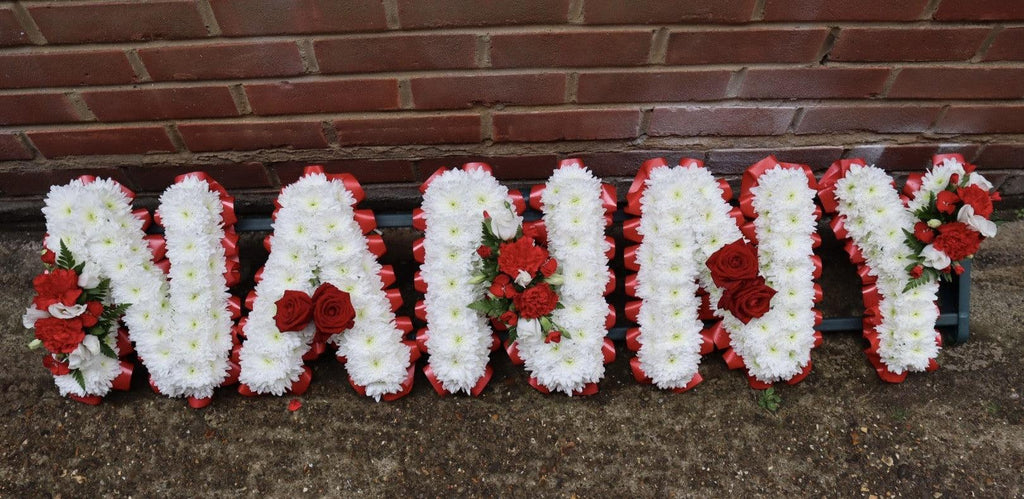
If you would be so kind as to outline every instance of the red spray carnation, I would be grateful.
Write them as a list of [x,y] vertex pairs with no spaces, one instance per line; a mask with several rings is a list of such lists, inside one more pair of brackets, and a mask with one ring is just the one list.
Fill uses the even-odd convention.
[[555,308],[558,302],[558,296],[547,283],[540,283],[525,290],[513,299],[516,308],[519,312],[520,317],[530,319],[535,319],[546,315],[552,312]]
[[940,212],[948,214],[953,214],[956,209],[956,204],[961,200],[956,193],[949,191],[940,191],[936,197],[936,209]]
[[35,337],[42,341],[44,347],[51,352],[69,354],[73,352],[84,339],[85,333],[82,327],[82,322],[78,318],[70,319],[62,319],[54,317],[38,319],[35,323]]
[[78,276],[73,270],[63,269],[56,269],[50,272],[38,275],[33,279],[33,285],[38,295],[32,300],[37,308],[45,311],[51,305],[58,303],[68,306],[73,306],[82,293],[82,289],[78,287]]
[[960,199],[967,205],[973,206],[974,214],[988,218],[992,214],[993,210],[992,198],[986,190],[976,185],[971,185],[967,187],[958,189],[957,193]]
[[935,236],[934,231],[924,222],[917,222],[914,227],[914,234],[915,238],[922,242],[927,244],[932,242]]
[[943,252],[953,261],[957,261],[975,253],[980,245],[981,239],[980,234],[965,224],[960,222],[953,222],[941,225],[938,229],[939,234],[932,243],[935,248]]
[[543,263],[540,270],[544,277],[549,277],[554,274],[557,270],[558,266],[556,259],[552,258]]
[[489,292],[496,297],[503,298],[513,298],[519,294],[515,287],[513,285],[511,278],[505,274],[498,274],[489,289]]
[[531,275],[535,275],[542,265],[548,258],[548,252],[543,248],[536,246],[533,238],[523,237],[513,242],[501,244],[499,249],[498,264],[500,271],[515,279],[521,269]]

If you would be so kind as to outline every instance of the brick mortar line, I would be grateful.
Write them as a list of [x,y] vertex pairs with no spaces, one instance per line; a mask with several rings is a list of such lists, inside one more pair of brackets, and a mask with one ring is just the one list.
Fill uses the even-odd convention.
[[937,133],[933,131],[937,125],[941,122],[948,112],[951,106],[950,105],[946,105],[941,108],[939,112],[929,125],[925,129],[922,133],[924,134],[928,134]]
[[410,80],[406,78],[397,79],[399,98],[399,107],[403,110],[415,110],[415,104],[414,97],[412,93],[411,84]]
[[1004,27],[1000,25],[993,26],[993,28],[982,42],[974,56],[968,60],[973,63],[980,62],[984,57],[994,42],[999,33],[1003,31]]
[[40,45],[45,45],[48,43],[34,19],[25,7],[22,2],[15,2],[11,5],[12,12],[21,28],[24,29],[30,40],[33,44]]
[[475,63],[480,68],[491,68],[492,64],[491,57],[491,42],[490,35],[486,34],[478,35],[475,39]]
[[937,11],[942,0],[929,0],[919,17],[919,20],[926,21],[931,21],[934,15]]
[[750,18],[751,22],[763,22],[765,12],[766,4],[766,0],[756,0]]
[[567,23],[574,25],[581,25],[585,22],[584,13],[584,0],[570,0],[567,13]]
[[222,32],[215,14],[208,0],[198,0],[195,4],[201,18],[207,30],[208,34],[212,37],[220,36]]
[[152,81],[151,75],[149,73],[136,49],[127,49],[124,53],[132,70],[135,75],[138,82],[147,82]]
[[578,96],[579,72],[572,72],[566,75],[565,86],[565,91],[564,102],[567,104],[578,105]]
[[570,72],[604,74],[624,73],[639,74],[652,73],[734,71],[745,69],[768,70],[797,70],[812,69],[822,71],[826,69],[879,69],[894,70],[906,68],[971,69],[983,70],[1000,69],[1023,70],[1024,66],[1018,63],[999,61],[976,63],[965,61],[917,61],[895,61],[888,65],[877,62],[852,63],[848,62],[830,62],[825,66],[820,66],[814,61],[803,63],[731,63],[681,66],[653,65],[585,67],[565,66],[549,67],[497,68],[467,68],[367,73],[323,73],[241,78],[216,78],[197,80],[180,80],[144,81],[78,86],[43,86],[12,88],[0,88],[0,95],[53,91],[57,92],[73,90],[90,91],[132,89],[150,89],[189,86],[193,87],[240,83],[244,84],[319,81],[341,81],[401,78],[427,78],[530,75],[543,74],[562,74]]
[[382,0],[382,5],[384,9],[385,19],[386,25],[388,30],[399,30],[401,25],[398,11],[397,0]]
[[99,120],[92,111],[79,93],[75,92],[68,92],[64,94],[68,99],[73,110],[81,121],[92,122],[98,122]]
[[661,28],[654,31],[651,36],[651,40],[649,48],[648,63],[654,65],[664,65],[667,58],[669,35],[669,31],[665,28]]
[[886,79],[883,83],[882,88],[878,95],[878,98],[886,100],[897,79],[903,68],[896,67],[898,68],[892,68]]
[[313,44],[310,40],[299,40],[296,43],[304,73],[305,74],[320,74],[319,62],[318,61]]
[[169,124],[164,127],[166,133],[172,144],[176,149],[178,153],[184,153],[190,151],[187,146],[183,137],[175,124]]
[[253,113],[248,97],[243,84],[228,85],[229,92],[234,103],[239,116],[243,116],[252,115]]

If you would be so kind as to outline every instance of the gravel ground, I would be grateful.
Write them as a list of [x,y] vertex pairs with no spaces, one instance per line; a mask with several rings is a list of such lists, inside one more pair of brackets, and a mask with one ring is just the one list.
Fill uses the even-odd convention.
[[[861,352],[866,345],[856,332],[826,334],[824,345],[813,352],[814,371],[802,384],[777,387],[782,406],[774,413],[758,407],[758,395],[738,372],[728,371],[718,353],[703,358],[704,383],[688,393],[672,394],[634,383],[628,371],[628,353],[622,345],[596,396],[583,399],[541,395],[527,385],[525,372],[495,353],[493,381],[481,398],[437,397],[420,372],[412,393],[399,401],[379,404],[355,394],[347,384],[343,367],[330,358],[313,363],[314,381],[297,412],[286,409],[291,397],[246,398],[222,388],[209,408],[192,411],[184,402],[153,394],[138,374],[130,392],[113,393],[97,408],[60,398],[37,354],[25,348],[30,336],[19,319],[31,295],[31,279],[38,271],[39,232],[0,232],[0,296],[0,366],[0,495],[5,496],[311,496],[338,495],[397,496],[505,495],[510,496],[717,496],[728,495],[966,497],[1024,495],[1024,367],[1020,360],[1024,351],[1024,221],[1004,224],[998,237],[986,242],[976,260],[972,296],[972,338],[967,344],[944,349],[939,372],[912,375],[900,386],[880,382]],[[834,242],[826,243],[825,315],[859,311],[852,267],[842,261]],[[407,250],[388,255],[398,266],[400,280],[412,282]],[[263,258],[255,234],[243,246],[243,258]],[[407,247],[408,235],[399,231],[385,235],[393,248]]]

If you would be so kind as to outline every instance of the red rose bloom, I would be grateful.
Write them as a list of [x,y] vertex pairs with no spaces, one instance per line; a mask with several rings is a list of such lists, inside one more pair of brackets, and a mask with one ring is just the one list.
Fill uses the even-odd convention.
[[992,214],[993,210],[992,200],[988,192],[984,189],[976,185],[972,185],[965,188],[961,188],[956,191],[958,195],[966,205],[971,205],[976,215],[982,216],[987,218]]
[[277,311],[274,317],[277,328],[281,331],[300,331],[306,327],[313,316],[313,302],[309,295],[300,291],[286,290],[282,298],[275,302]]
[[50,305],[61,303],[67,306],[73,306],[82,293],[82,289],[78,287],[78,276],[73,270],[61,269],[56,269],[51,272],[38,275],[33,280],[34,287],[38,295],[33,301],[37,308],[45,311]]
[[69,319],[61,319],[52,317],[37,320],[34,325],[35,329],[35,337],[41,341],[46,349],[53,353],[71,354],[84,339],[85,333],[82,327],[82,323],[79,318]]
[[518,322],[518,316],[514,312],[510,311],[505,311],[499,316],[499,320],[500,320],[510,327],[515,327]]
[[554,274],[557,270],[558,266],[556,259],[552,258],[543,263],[539,270],[545,278],[550,276]]
[[746,325],[751,319],[762,317],[770,308],[770,301],[776,293],[774,289],[768,286],[762,277],[738,282],[727,288],[719,302],[718,306],[723,309],[728,310],[738,319]]
[[352,327],[354,323],[355,312],[349,294],[340,290],[331,284],[325,283],[318,288],[312,298],[314,305],[313,316],[319,336],[321,333],[331,335],[339,333]]
[[523,237],[513,242],[500,244],[498,260],[499,270],[515,279],[521,269],[531,275],[535,275],[542,265],[548,258],[548,252],[540,247],[536,246],[533,238]]
[[729,287],[730,282],[754,279],[758,274],[758,260],[756,247],[742,240],[741,238],[729,244],[724,246],[710,256],[706,263],[711,271],[712,279],[717,286],[724,288]]
[[938,193],[936,197],[936,209],[940,212],[948,214],[953,214],[956,209],[956,205],[960,200],[956,193],[944,190]]
[[86,303],[86,309],[84,313],[78,317],[82,322],[83,327],[87,328],[95,326],[98,322],[103,312],[103,306],[101,302],[97,301],[90,301]]
[[975,231],[965,224],[960,222],[953,222],[941,225],[938,229],[939,234],[932,243],[934,247],[947,255],[951,260],[956,261],[960,260],[976,252],[980,244],[981,239],[979,233]]
[[934,231],[924,222],[917,222],[914,227],[914,234],[915,238],[922,242],[927,244],[932,242],[935,236]]
[[555,308],[558,302],[558,296],[547,283],[540,283],[525,290],[513,299],[514,304],[519,313],[520,317],[530,319],[535,319],[546,315],[552,312]]

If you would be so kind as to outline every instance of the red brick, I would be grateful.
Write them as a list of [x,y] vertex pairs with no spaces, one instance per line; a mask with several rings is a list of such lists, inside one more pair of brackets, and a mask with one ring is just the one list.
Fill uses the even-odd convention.
[[708,153],[707,166],[715,175],[733,175],[742,173],[751,165],[770,155],[774,156],[780,161],[807,165],[816,171],[822,171],[828,168],[831,163],[842,157],[843,148],[836,146],[821,146],[819,147],[791,148],[787,149],[771,148],[754,148],[714,150]]
[[276,149],[280,148],[311,149],[324,148],[328,145],[320,122],[289,122],[247,122],[179,124],[178,128],[188,149],[194,152],[241,150]]
[[475,26],[537,24],[563,24],[568,20],[569,0],[519,0],[515,1],[493,0],[398,0],[398,18],[402,29],[459,26]]
[[913,171],[920,170],[930,165],[932,156],[940,151],[938,145],[928,144],[906,145],[896,145],[874,144],[853,147],[844,154],[844,158],[861,158],[866,162],[891,171]]
[[924,61],[967,60],[974,56],[983,41],[991,30],[987,28],[977,28],[958,27],[954,28],[845,28],[841,30],[829,56],[830,61]]
[[666,59],[666,64],[708,64],[764,62],[817,62],[819,52],[829,32],[828,27],[803,29],[786,28],[782,29],[706,30],[675,31],[670,34]]
[[0,8],[0,45],[6,46],[31,44],[31,40],[23,29],[10,8]]
[[694,101],[715,100],[724,98],[732,72],[725,70],[701,71],[683,71],[642,72],[626,71],[591,73],[579,73],[577,99],[581,103]]
[[646,64],[653,31],[645,29],[590,32],[565,32],[561,33],[539,32],[497,34],[491,36],[491,59],[493,67],[578,67],[601,66],[636,66]]
[[152,152],[174,152],[175,148],[163,128],[159,126],[149,126],[145,127],[131,127],[76,129],[33,131],[27,132],[28,137],[44,156],[48,158],[85,155],[111,155],[144,154]]
[[1024,20],[1024,3],[1017,0],[943,0],[933,17],[937,20],[945,21],[966,20]]
[[99,121],[136,121],[209,117],[229,117],[239,115],[228,88],[224,86],[204,86],[202,87],[149,88],[91,91],[82,92],[82,98]]
[[638,110],[598,109],[496,113],[493,117],[493,137],[496,142],[537,142],[567,140],[596,140],[634,138],[639,134],[640,114]]
[[1021,167],[1021,158],[1024,158],[1024,145],[1018,143],[1016,144],[991,144],[985,145],[976,158],[974,162],[980,169],[1008,169],[1019,170]]
[[480,116],[476,114],[453,114],[430,116],[393,116],[377,118],[350,118],[333,121],[341,145],[389,145],[422,144],[475,143],[481,141],[480,126]]
[[736,136],[779,135],[786,132],[796,111],[796,107],[678,107],[670,108],[660,107],[653,109],[648,132],[649,136],[698,136],[713,135]]
[[984,61],[1024,61],[1024,27],[1012,27],[1004,29],[997,34],[992,44],[984,55]]
[[[350,173],[356,176],[361,184],[411,182],[415,180],[413,173],[413,162],[406,160],[379,160],[353,159],[321,162],[314,163],[324,167],[326,173]],[[307,162],[285,162],[272,164],[270,168],[275,171],[282,186],[295,182],[303,173],[304,168],[313,163]]]
[[25,147],[15,134],[8,133],[0,133],[0,160],[21,160],[32,159],[33,155],[31,151]]
[[284,34],[368,31],[383,30],[387,28],[383,5],[380,0],[277,0],[269,2],[264,0],[211,0],[211,5],[222,32],[226,36],[238,36]]
[[[934,131],[940,133],[1024,133],[1024,105],[1017,105],[1004,104],[1000,105],[952,105],[936,125]],[[1022,157],[1022,165],[1024,165],[1024,157]]]
[[920,133],[927,130],[941,110],[941,106],[904,106],[892,105],[878,106],[855,105],[851,106],[825,106],[805,107],[803,116],[795,129],[796,134],[805,134],[866,131],[880,133]]
[[469,68],[476,67],[476,37],[472,35],[402,35],[369,36],[316,41],[314,46],[321,73],[346,73]]
[[58,93],[47,93],[43,94],[22,94],[0,95],[0,125],[74,122],[79,121],[66,96]]
[[1014,99],[1024,97],[1024,68],[953,68],[910,67],[902,69],[888,95],[889,98],[965,99]]
[[414,106],[419,109],[448,109],[467,108],[476,105],[494,106],[499,105],[532,105],[559,104],[564,102],[566,79],[565,74],[555,73],[537,74],[419,77],[410,80]]
[[765,4],[764,21],[810,20],[835,21],[903,21],[919,19],[929,0],[860,0],[853,2],[830,0],[767,0]]
[[547,179],[557,166],[559,157],[553,154],[537,155],[502,157],[497,157],[482,155],[433,158],[427,158],[417,162],[417,170],[419,174],[416,180],[422,182],[438,168],[443,167],[458,167],[469,162],[482,162],[491,166],[495,177],[502,180],[532,180]]
[[297,45],[293,42],[282,41],[276,42],[242,43],[223,43],[180,46],[170,46],[140,49],[139,54],[151,77],[157,81],[287,76],[300,74],[304,71]]
[[0,174],[0,193],[11,196],[40,196],[46,194],[52,186],[65,184],[83,175],[90,175],[102,178],[110,178],[134,190],[134,188],[121,169],[110,167],[91,167],[93,168],[53,169],[9,172]]
[[97,51],[62,52],[56,53],[21,53],[0,55],[0,88],[12,88],[118,84],[131,83],[137,80],[124,52],[117,50]]
[[179,175],[196,171],[203,171],[228,189],[245,189],[271,187],[272,184],[262,163],[244,163],[196,166],[192,165],[162,166],[132,166],[127,168],[128,175],[139,192],[161,192],[174,183],[174,178]]
[[659,24],[701,22],[730,23],[741,23],[749,21],[753,13],[755,0],[722,1],[718,0],[690,0],[683,2],[668,0],[652,0],[641,3],[625,2],[618,0],[586,0],[584,8],[584,22],[588,24]]
[[749,69],[745,76],[740,93],[740,97],[749,98],[778,98],[782,99],[801,98],[860,98],[871,97],[880,93],[889,72],[888,68],[797,68],[793,69]]
[[260,84],[248,84],[244,86],[250,104],[254,113],[261,115],[272,115],[384,110],[398,109],[399,103],[397,80],[392,79],[365,79],[355,80],[301,82],[287,82]]
[[139,3],[123,1],[109,2],[64,3],[28,7],[29,12],[49,44],[132,41],[166,39],[203,38],[209,34],[193,0],[175,0]]

